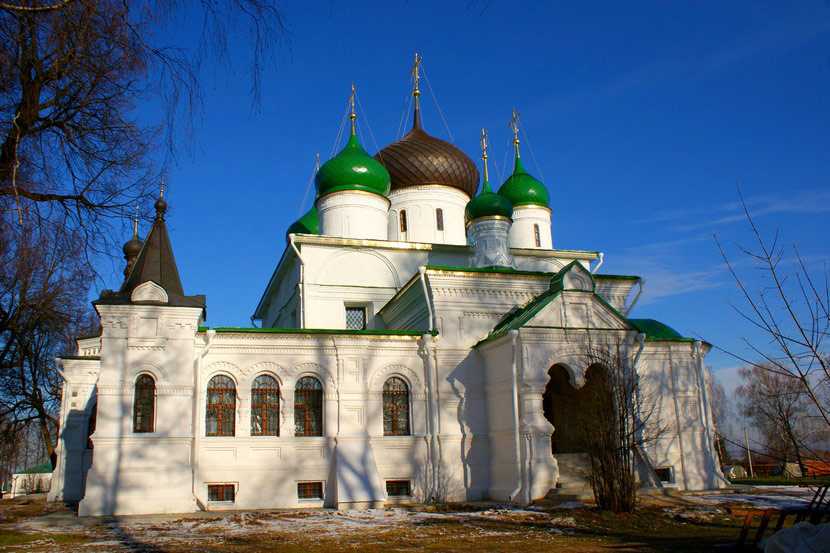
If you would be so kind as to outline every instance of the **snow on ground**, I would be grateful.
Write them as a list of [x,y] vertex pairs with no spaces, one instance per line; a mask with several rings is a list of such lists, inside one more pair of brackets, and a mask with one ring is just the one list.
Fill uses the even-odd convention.
[[690,495],[685,498],[690,502],[706,505],[713,505],[740,504],[761,509],[770,508],[780,508],[784,509],[806,507],[813,497],[815,490],[809,487],[787,486],[758,486],[746,493],[719,493],[695,495]]

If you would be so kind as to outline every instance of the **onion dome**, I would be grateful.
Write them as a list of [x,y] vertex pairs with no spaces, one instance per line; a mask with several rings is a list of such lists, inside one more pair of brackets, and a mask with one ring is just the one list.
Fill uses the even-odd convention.
[[382,149],[375,157],[384,165],[391,175],[391,189],[396,190],[425,185],[443,185],[458,189],[470,197],[474,196],[478,187],[479,175],[474,162],[458,148],[445,141],[430,135],[422,128],[421,121],[419,97],[419,72],[420,57],[416,55],[416,60],[413,73],[415,79],[413,92],[414,102],[413,127],[401,140]]
[[290,226],[288,228],[286,232],[286,240],[289,234],[319,234],[319,221],[318,212],[316,206],[313,206],[312,208]]
[[492,191],[489,182],[489,178],[487,162],[487,134],[485,129],[481,129],[481,137],[482,157],[484,176],[481,193],[476,196],[467,204],[465,212],[467,220],[472,221],[476,219],[487,217],[504,217],[512,220],[513,207],[510,201],[506,198]]
[[126,263],[124,271],[125,278],[128,276],[143,247],[143,242],[138,235],[138,219],[137,217],[133,219],[133,235],[130,240],[125,243],[122,249]]
[[516,156],[514,172],[502,185],[497,193],[509,200],[513,206],[535,205],[545,207],[549,207],[549,195],[547,189],[544,184],[528,173],[524,168],[520,157]]
[[514,134],[515,162],[513,174],[500,186],[498,193],[508,199],[514,207],[529,205],[549,208],[549,195],[545,185],[527,172],[522,164],[519,145],[519,114],[514,108],[510,125]]
[[503,196],[492,191],[488,181],[484,181],[481,192],[466,205],[466,216],[468,220],[474,220],[479,218],[496,216],[510,218],[512,219],[513,207],[510,201]]
[[350,105],[351,133],[346,146],[336,155],[321,166],[315,178],[318,198],[327,194],[343,191],[362,191],[385,196],[390,192],[390,176],[386,168],[367,153],[360,143],[356,133],[356,114],[354,108],[355,91],[353,85]]

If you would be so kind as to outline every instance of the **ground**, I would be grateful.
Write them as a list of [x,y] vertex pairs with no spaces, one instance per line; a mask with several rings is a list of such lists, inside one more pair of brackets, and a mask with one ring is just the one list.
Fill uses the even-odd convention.
[[42,495],[0,501],[0,551],[53,552],[85,551],[94,552],[112,551],[175,552],[317,552],[337,550],[374,551],[493,551],[506,552],[517,551],[622,552],[639,551],[683,553],[711,550],[714,545],[735,540],[741,520],[731,512],[740,506],[786,506],[804,504],[813,496],[807,488],[775,487],[720,494],[646,497],[635,514],[621,515],[600,512],[590,506],[575,502],[555,506],[537,505],[524,509],[481,503],[362,511],[304,510],[282,510],[231,512],[209,512],[180,515],[115,517],[105,519],[76,517],[68,508],[47,503]]

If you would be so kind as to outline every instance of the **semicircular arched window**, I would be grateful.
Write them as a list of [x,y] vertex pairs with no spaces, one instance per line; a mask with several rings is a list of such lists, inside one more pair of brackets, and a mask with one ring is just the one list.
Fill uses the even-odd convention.
[[143,374],[137,378],[134,388],[133,413],[133,431],[136,433],[154,433],[156,388],[155,381],[151,375]]
[[307,376],[298,380],[295,389],[294,411],[295,417],[295,436],[322,436],[323,420],[323,394],[322,385],[319,380],[313,377]]
[[206,417],[206,436],[235,436],[235,422],[236,390],[234,381],[227,376],[217,375],[209,380],[207,390]]
[[278,381],[270,375],[260,375],[254,381],[251,388],[251,436],[279,436],[280,423],[279,416],[280,391]]
[[394,376],[386,380],[383,387],[383,414],[384,436],[399,436],[410,435],[410,407],[409,386],[402,378]]

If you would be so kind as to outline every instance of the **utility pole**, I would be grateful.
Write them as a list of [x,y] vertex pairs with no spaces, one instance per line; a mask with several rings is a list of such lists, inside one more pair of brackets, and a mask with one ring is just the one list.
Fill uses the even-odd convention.
[[746,447],[749,467],[750,473],[751,478],[754,478],[754,474],[751,456],[751,452],[749,447],[749,443],[747,430],[745,426],[744,431],[745,443]]

